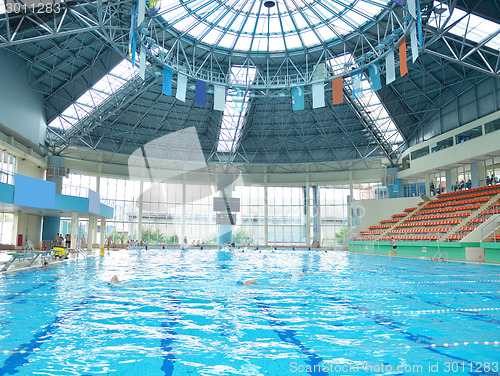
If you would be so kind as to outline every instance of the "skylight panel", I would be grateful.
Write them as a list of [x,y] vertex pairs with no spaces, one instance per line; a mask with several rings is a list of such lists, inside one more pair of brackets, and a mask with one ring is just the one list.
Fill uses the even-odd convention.
[[[360,0],[352,1],[336,0],[312,1],[280,0],[274,7],[268,8],[264,6],[262,2],[251,2],[243,0],[235,0],[230,3],[187,0],[180,5],[178,1],[170,0],[162,0],[161,14],[167,22],[175,27],[181,32],[185,32],[196,38],[200,38],[206,30],[200,24],[210,25],[210,34],[217,33],[203,38],[203,42],[229,48],[233,48],[234,35],[240,35],[244,33],[260,38],[266,38],[268,33],[273,34],[282,34],[287,38],[296,38],[299,34],[323,27],[325,33],[319,38],[308,39],[305,43],[310,46],[334,39],[370,21],[375,22],[375,17],[383,9],[387,8],[388,0]],[[303,43],[291,42],[286,41],[282,43],[275,43],[269,44],[269,50],[276,51],[303,47]],[[262,51],[267,49],[267,42],[257,40],[251,44],[246,43],[245,48],[236,44],[237,49],[242,50],[246,49]],[[333,33],[323,26],[335,27],[337,32]],[[223,41],[227,37],[232,41]]]
[[317,33],[321,36],[323,40],[326,40],[334,38],[336,36],[335,34],[328,26],[324,25],[325,26],[321,26],[316,29]]
[[[452,28],[448,31],[454,34],[463,37],[472,41],[478,43],[493,33],[500,31],[500,25],[476,15],[469,14],[459,22]],[[498,35],[485,45],[491,48],[500,49],[500,36]],[[454,22],[464,16],[465,12],[459,9],[454,9],[451,19]]]
[[491,21],[476,15],[468,14],[461,9],[455,8],[450,16],[448,8],[442,5],[442,3],[435,1],[434,6],[438,9],[442,9],[444,10],[433,17],[428,24],[437,28],[443,27],[444,20],[449,19],[447,25],[452,25],[456,22],[457,24],[450,28],[447,32],[476,43],[480,43],[491,35],[495,35],[492,39],[485,44],[485,46],[496,50],[500,50],[500,24]]
[[221,40],[219,44],[220,45],[227,48],[231,48],[233,46],[234,42],[237,37],[238,36],[232,33],[226,33],[226,34]]
[[302,46],[302,43],[300,37],[296,35],[290,35],[286,37],[286,42],[287,48],[291,49],[298,48]]
[[235,46],[236,49],[246,51],[244,50],[249,50],[251,45],[252,39],[250,36],[240,35],[237,42]]
[[4,1],[0,1],[0,14],[5,14],[6,12],[5,5]]
[[[363,95],[355,100],[361,105],[368,116],[368,120],[372,122],[382,134],[387,141],[392,145],[394,151],[404,140],[401,134],[376,93],[372,92],[369,81],[366,78],[362,80]],[[359,66],[354,60],[351,54],[347,53],[330,59],[329,63],[335,74],[341,75],[345,73],[348,68],[358,68]],[[344,78],[348,84],[351,82],[350,76]]]
[[[235,87],[228,90],[224,113],[221,124],[217,149],[218,152],[230,152],[236,150],[241,132],[242,127],[245,121],[249,97],[249,92],[243,87]],[[247,86],[252,83],[255,78],[256,72],[256,67],[240,66],[233,66],[231,70],[231,80],[233,84]]]
[[301,33],[301,34],[303,41],[306,46],[310,46],[318,44],[320,42],[315,33],[311,30],[308,30]]
[[207,34],[202,40],[204,42],[209,44],[213,44],[216,43],[216,42],[220,36],[220,32],[217,31],[212,29]]
[[269,42],[270,46],[270,50],[284,50],[285,48],[285,46],[283,38],[281,35],[278,36],[270,38]]
[[111,95],[122,88],[131,78],[137,75],[138,69],[132,68],[131,63],[125,59],[114,68],[65,110],[48,125],[52,127],[67,130],[86,117],[97,107]]

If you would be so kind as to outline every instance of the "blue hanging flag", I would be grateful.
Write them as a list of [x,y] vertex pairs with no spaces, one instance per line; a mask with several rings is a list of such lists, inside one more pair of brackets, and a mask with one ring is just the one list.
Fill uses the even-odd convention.
[[292,87],[292,110],[296,111],[299,110],[303,110],[304,108],[304,87],[302,86],[298,86],[296,87]]
[[361,70],[358,70],[351,74],[352,80],[353,89],[352,92],[352,98],[358,98],[362,96],[363,94],[363,90],[361,81],[362,79],[362,74]]
[[195,100],[195,104],[203,106],[206,106],[206,82],[200,80],[196,80],[196,87]]
[[372,91],[375,92],[381,89],[380,69],[379,62],[377,61],[376,60],[373,64],[369,65],[369,74],[371,86]]
[[392,0],[393,2],[401,6],[402,8],[404,5],[404,0]]
[[135,67],[135,58],[136,42],[137,40],[135,31],[136,21],[136,3],[132,4],[131,13],[131,22],[129,36],[129,53],[128,55],[133,67]]
[[163,68],[163,79],[162,92],[163,94],[168,96],[172,96],[172,69],[169,68],[165,66]]
[[423,45],[423,35],[421,18],[420,1],[418,0],[417,3],[417,21],[418,31],[418,35],[420,47],[421,49]]

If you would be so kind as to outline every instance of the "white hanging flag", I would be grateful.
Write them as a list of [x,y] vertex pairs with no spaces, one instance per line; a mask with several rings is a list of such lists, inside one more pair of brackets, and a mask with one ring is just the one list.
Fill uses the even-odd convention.
[[418,46],[418,42],[416,28],[417,27],[413,26],[412,27],[410,31],[411,43],[411,47],[412,59],[413,63],[415,62],[418,57],[419,53]]
[[144,81],[145,77],[145,73],[146,57],[146,50],[144,46],[142,44],[141,46],[139,62],[140,63],[139,68],[139,75]]
[[214,85],[214,110],[220,111],[224,111],[225,109],[225,99],[226,93],[225,86],[219,85]]
[[394,50],[391,50],[386,57],[386,85],[390,84],[391,82],[395,81],[395,63]]
[[415,0],[408,0],[407,2],[408,10],[412,17],[415,19],[417,18],[416,8],[416,4]]
[[325,105],[325,104],[324,83],[325,82],[319,82],[321,83],[316,83],[312,84],[313,109],[314,109],[326,106]]
[[176,98],[184,103],[186,99],[187,79],[187,76],[181,75],[183,74],[178,74],[177,83]]
[[138,0],[138,5],[137,10],[138,14],[137,15],[137,26],[140,26],[143,21],[145,17],[145,0]]

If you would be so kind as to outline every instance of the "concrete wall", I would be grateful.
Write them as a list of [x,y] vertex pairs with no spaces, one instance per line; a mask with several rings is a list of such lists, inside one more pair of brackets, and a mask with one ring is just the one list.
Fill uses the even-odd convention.
[[394,214],[403,212],[404,209],[417,206],[422,200],[420,197],[409,197],[407,198],[379,199],[380,200],[365,200],[353,201],[351,205],[352,208],[359,207],[361,212],[361,221],[359,226],[354,229],[357,234],[360,231],[367,230],[369,226],[378,224],[381,220],[390,218]]
[[44,180],[45,176],[45,169],[36,164],[31,161],[17,157],[16,162],[16,173],[26,176],[42,180]]
[[[397,255],[400,256],[434,258],[439,249],[440,252],[446,251],[446,257],[450,260],[466,261],[466,248],[481,248],[485,250],[485,261],[488,263],[500,263],[500,243],[455,242],[420,242],[402,241],[397,243]],[[368,253],[373,254],[388,255],[392,247],[390,243],[386,241],[374,242],[356,241],[352,241],[347,243],[349,251],[359,253]]]
[[23,242],[22,246],[24,246],[29,239],[34,245],[36,249],[41,239],[41,231],[42,217],[40,216],[17,213],[17,228],[16,233],[14,237],[14,242],[17,246],[17,234],[23,234]]
[[[470,163],[471,160],[481,160],[494,155],[498,155],[500,150],[500,131],[496,131],[476,138],[419,158],[411,161],[411,168],[398,172],[398,178],[405,178],[418,176],[422,176],[432,170],[445,170],[456,166],[463,163]],[[466,125],[411,147],[402,154],[402,158],[414,151],[442,140],[451,137],[455,138],[455,135],[499,118],[500,112],[496,112],[474,121]]]
[[46,131],[45,111],[44,110],[42,97],[30,87],[29,79],[25,67],[25,62],[21,59],[5,49],[0,49],[0,127],[17,138],[23,138],[36,147],[44,142]]

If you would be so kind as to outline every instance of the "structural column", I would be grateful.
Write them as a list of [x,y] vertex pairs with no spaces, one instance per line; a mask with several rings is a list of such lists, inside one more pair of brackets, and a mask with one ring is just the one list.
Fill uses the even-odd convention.
[[264,187],[264,245],[268,247],[268,229],[269,225],[268,220],[268,188],[266,184]]
[[482,162],[478,162],[478,187],[482,187],[486,186],[486,174],[485,161],[480,161]]
[[98,225],[97,227],[98,218],[96,218],[98,217],[94,218],[94,224],[92,229],[93,233],[93,238],[97,244],[97,229]]
[[347,205],[348,205],[348,225],[350,230],[353,226],[352,222],[353,218],[352,214],[352,204],[351,206],[353,199],[353,184],[351,179],[349,186],[350,191],[349,194]]
[[446,181],[446,192],[453,192],[453,186],[458,184],[458,172],[456,168],[455,168],[450,169],[445,171]]
[[[218,244],[224,244],[232,241],[232,236],[233,224],[217,224],[218,232]],[[226,187],[222,187],[221,192],[221,196],[226,202],[226,199],[232,198],[232,184]],[[226,213],[230,213],[228,205]]]
[[184,238],[186,235],[186,230],[185,232],[186,224],[186,185],[187,184],[183,183],[182,188],[182,197],[181,218],[181,231],[180,244],[184,244]]
[[[66,174],[65,161],[63,157],[49,155],[47,165],[48,163],[48,167],[46,175],[46,180],[50,181],[55,183],[56,190],[56,194],[62,194],[62,188],[63,178]],[[60,217],[52,216],[43,216],[42,235],[42,240],[50,240],[54,239],[56,234],[60,232]]]
[[309,182],[307,182],[305,188],[305,193],[304,197],[305,201],[305,222],[304,227],[306,234],[306,245],[311,245],[311,236],[310,225],[311,221],[310,204],[310,189]]
[[78,229],[78,212],[72,212],[71,225],[71,232],[70,230],[71,236],[71,242],[70,247],[74,249],[78,247],[79,236]]
[[[431,178],[431,176],[427,174],[425,177],[425,195],[428,197],[432,196],[431,195],[430,188],[430,183],[432,178],[433,180],[433,175]],[[436,182],[433,183],[435,188],[436,190]],[[434,193],[435,195],[435,190]]]
[[471,164],[470,162],[471,181],[471,187],[472,189],[480,187],[479,186],[478,167],[478,162],[472,162]]
[[313,216],[313,239],[317,242],[321,242],[320,210],[319,203],[319,188],[318,186],[314,186],[312,187],[313,191],[313,208],[312,212]]
[[89,218],[88,233],[87,245],[87,249],[90,251],[92,250],[92,246],[94,241],[94,230],[93,232],[94,224],[96,219],[95,217],[91,215]]
[[139,209],[138,216],[138,237],[137,239],[140,243],[142,240],[142,228],[143,208],[143,187],[144,185],[142,179],[140,182],[140,193],[138,199],[139,200],[138,205]]
[[105,218],[101,218],[100,223],[101,223],[100,240],[99,244],[100,248],[104,247],[105,237],[106,222]]

